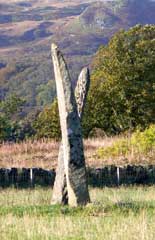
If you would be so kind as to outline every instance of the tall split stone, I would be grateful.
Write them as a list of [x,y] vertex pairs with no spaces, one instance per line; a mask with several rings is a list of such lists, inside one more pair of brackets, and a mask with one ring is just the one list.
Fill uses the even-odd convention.
[[68,201],[69,205],[74,206],[87,204],[90,201],[86,176],[85,160],[84,156],[82,136],[81,129],[80,119],[78,113],[76,102],[73,90],[71,84],[70,76],[68,70],[67,65],[61,53],[56,45],[52,43],[52,55],[56,84],[58,101],[60,121],[62,136],[62,141],[63,157],[66,183],[67,187]]
[[[56,176],[53,189],[52,200],[51,204],[67,204],[68,202],[68,195],[66,179],[64,163],[63,147],[62,142],[61,142],[59,150],[58,159],[58,164],[56,172]],[[81,121],[85,104],[87,95],[89,89],[90,81],[89,69],[86,67],[84,68],[83,68],[79,76],[75,90],[75,97],[77,106],[78,114]]]

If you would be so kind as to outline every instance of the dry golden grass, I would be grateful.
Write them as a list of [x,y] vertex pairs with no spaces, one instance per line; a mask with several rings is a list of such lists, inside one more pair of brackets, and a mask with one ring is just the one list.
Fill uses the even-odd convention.
[[[53,140],[47,139],[42,139],[37,141],[37,140],[33,141],[29,140],[19,143],[4,143],[0,145],[0,167],[3,168],[17,167],[18,168],[31,168],[35,167],[47,169],[55,169],[57,165],[58,152],[59,148],[59,142]],[[121,135],[120,137],[116,136],[116,137],[92,138],[84,140],[84,147],[86,163],[87,167],[102,167],[108,165],[115,165],[119,166],[132,165],[155,165],[155,152],[153,151],[148,152],[146,155],[139,152],[139,153],[132,151],[127,155],[123,155],[103,157],[98,154],[100,148],[112,146],[117,140],[121,140],[122,139]],[[130,141],[130,137],[128,140]]]
[[55,168],[56,164],[56,161],[58,153],[58,149],[59,145],[58,142],[44,139],[43,140],[37,141],[27,141],[19,143],[5,143],[0,146],[0,166],[3,167],[42,167],[40,168],[50,169]]
[[[19,143],[4,143],[0,145],[0,167],[3,168],[16,167],[20,168],[25,167],[32,168],[30,167],[35,167],[47,169],[52,169],[56,168],[59,146],[59,142],[53,141],[55,140],[45,139],[41,139],[43,140],[36,141],[32,141],[30,140]],[[100,167],[104,165],[112,164],[112,161],[108,161],[101,159],[98,158],[96,153],[98,148],[102,147],[109,146],[118,138],[116,137],[112,138],[106,138],[88,139],[84,141],[84,145],[86,162],[87,166],[92,167]]]

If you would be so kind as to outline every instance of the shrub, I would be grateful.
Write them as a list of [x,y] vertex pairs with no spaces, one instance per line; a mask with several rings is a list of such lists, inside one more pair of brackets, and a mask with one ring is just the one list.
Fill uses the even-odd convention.
[[136,130],[131,136],[132,137],[128,137],[117,140],[111,146],[99,148],[97,151],[97,156],[100,158],[112,158],[119,157],[124,156],[122,157],[127,157],[131,154],[136,155],[142,155],[140,154],[146,155],[152,151],[155,151],[155,125],[151,125],[151,126],[145,129],[145,131]]

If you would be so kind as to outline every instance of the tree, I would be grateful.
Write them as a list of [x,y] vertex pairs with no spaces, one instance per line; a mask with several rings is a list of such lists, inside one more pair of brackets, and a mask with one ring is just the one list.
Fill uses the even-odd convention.
[[50,107],[48,107],[46,106],[43,111],[39,114],[36,120],[33,125],[34,128],[36,132],[36,137],[39,138],[45,137],[48,138],[52,138],[59,139],[61,135],[59,119],[58,108],[57,100],[54,100],[54,101]]
[[19,115],[21,114],[23,105],[25,104],[25,101],[21,98],[15,95],[12,95],[0,102],[0,141],[7,141],[5,140],[11,141],[15,141],[17,138],[16,133],[17,135],[17,129],[19,129],[19,119],[20,119]]
[[7,140],[10,135],[11,129],[11,125],[9,121],[8,120],[4,115],[0,114],[0,142],[3,141]]
[[133,129],[138,126],[144,127],[155,122],[155,25],[148,25],[144,26],[138,25],[128,31],[120,30],[111,40],[107,46],[100,47],[92,63],[93,70],[91,78],[91,85],[84,117],[83,126],[87,135],[94,128],[100,128],[109,133],[119,133],[129,129]]
[[50,81],[46,84],[42,84],[38,87],[37,88],[37,94],[36,101],[38,106],[45,106],[50,104],[53,100],[55,96],[55,86],[52,81]]

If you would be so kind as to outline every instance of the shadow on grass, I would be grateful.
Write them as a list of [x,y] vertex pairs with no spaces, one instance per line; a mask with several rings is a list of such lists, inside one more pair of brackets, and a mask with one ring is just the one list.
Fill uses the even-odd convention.
[[85,207],[81,207],[73,208],[66,206],[53,205],[31,206],[0,206],[0,216],[12,215],[18,217],[22,217],[26,215],[33,217],[37,216],[38,217],[57,217],[61,216],[80,217],[105,217],[115,215],[120,215],[129,216],[127,215],[132,214],[136,215],[143,211],[145,211],[148,213],[155,214],[155,203],[153,202],[142,202],[138,201],[136,202],[132,201],[134,202],[120,202],[113,204],[106,205],[100,204],[94,205],[96,204],[91,204]]
[[115,204],[111,205],[105,207],[105,212],[116,212],[120,214],[126,215],[126,214],[128,215],[129,213],[138,214],[142,211],[144,211],[142,210],[152,213],[150,212],[155,212],[155,203],[153,202],[143,202],[139,201],[125,202],[121,202],[121,201]]

